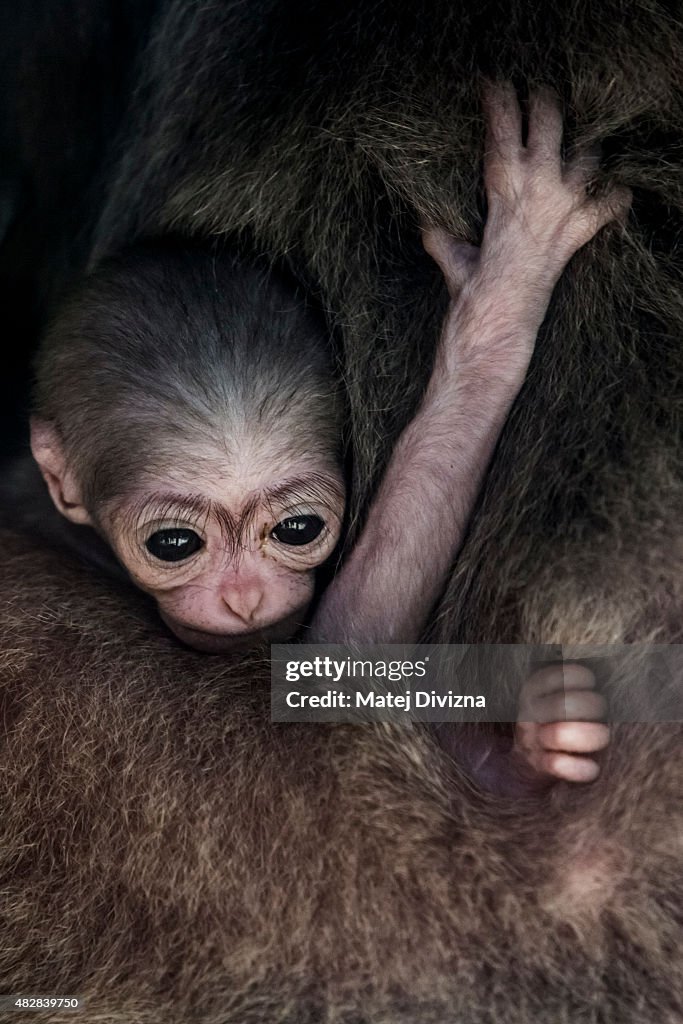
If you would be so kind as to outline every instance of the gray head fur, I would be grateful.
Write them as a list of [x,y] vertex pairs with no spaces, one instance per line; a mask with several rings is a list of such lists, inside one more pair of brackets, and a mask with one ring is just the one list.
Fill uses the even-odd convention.
[[95,507],[132,488],[146,472],[159,473],[188,459],[190,468],[207,456],[233,457],[245,437],[267,444],[270,451],[292,457],[312,453],[338,460],[341,441],[341,411],[331,346],[323,325],[299,293],[278,275],[235,256],[187,246],[150,244],[136,247],[92,273],[61,308],[46,335],[36,361],[34,413],[57,424],[69,460],[80,478],[87,506]]

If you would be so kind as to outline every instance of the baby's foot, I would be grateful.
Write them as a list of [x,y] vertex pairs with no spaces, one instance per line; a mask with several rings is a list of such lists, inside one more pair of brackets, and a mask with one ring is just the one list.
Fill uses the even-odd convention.
[[579,664],[549,664],[532,674],[522,688],[514,744],[514,753],[524,771],[535,773],[539,781],[562,780],[572,782],[591,782],[599,775],[600,765],[595,755],[609,744],[610,729],[602,720],[606,711],[606,701],[595,689],[595,678],[588,668]]

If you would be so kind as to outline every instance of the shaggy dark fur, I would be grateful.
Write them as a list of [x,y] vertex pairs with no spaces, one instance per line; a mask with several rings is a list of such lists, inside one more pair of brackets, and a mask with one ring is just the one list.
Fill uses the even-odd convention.
[[[294,439],[284,451],[294,459],[298,443],[302,456],[319,451],[324,459],[341,459],[342,405],[336,384],[332,347],[321,319],[289,282],[270,269],[239,257],[236,253],[167,243],[134,247],[87,277],[62,305],[43,340],[36,369],[33,413],[56,424],[71,463],[83,484],[84,502],[92,510],[135,489],[153,461],[160,477],[182,464],[193,466],[198,478],[208,471],[202,461],[208,448],[215,451],[246,427],[253,437],[262,436],[270,442],[281,433]],[[96,393],[98,419],[93,423],[93,397]]]
[[[185,654],[160,632],[145,604],[19,539],[6,538],[0,587],[1,669],[7,733],[0,751],[2,774],[0,991],[70,990],[91,999],[83,1021],[150,1024],[310,1024],[678,1024],[683,1019],[681,733],[675,726],[624,727],[611,745],[600,781],[578,791],[559,785],[548,800],[507,803],[473,790],[425,732],[382,729],[275,727],[268,723],[266,665]],[[683,318],[678,243],[683,205],[681,34],[665,3],[465,3],[454,0],[347,3],[163,2],[124,157],[101,220],[93,262],[139,235],[171,229],[200,236],[240,232],[258,251],[288,260],[330,313],[343,349],[350,400],[356,522],[361,518],[398,431],[412,413],[429,369],[443,298],[438,274],[420,249],[417,222],[443,223],[475,241],[481,228],[479,74],[512,77],[524,88],[548,82],[564,96],[571,141],[604,138],[604,180],[624,182],[635,194],[627,231],[607,230],[574,258],[554,297],[529,377],[503,435],[477,515],[431,629],[439,640],[599,642],[629,639],[683,640],[683,494],[680,433]]]
[[38,554],[28,542],[3,533],[4,570],[0,584],[1,670],[6,737],[0,749],[2,919],[0,973],[1,990],[81,994],[88,1003],[77,1019],[102,1024],[285,1024],[362,1024],[679,1024],[683,1014],[680,944],[683,922],[680,896],[682,735],[677,726],[625,727],[612,745],[600,781],[579,791],[560,784],[547,801],[496,800],[472,789],[422,731],[382,727],[272,726],[268,720],[268,665],[183,653],[141,605],[57,557]]
[[681,428],[683,305],[678,244],[683,206],[683,167],[680,148],[683,102],[678,76],[683,56],[683,37],[662,2],[630,7],[626,22],[620,2],[543,3],[377,2],[335,8],[309,0],[286,4],[268,0],[251,9],[240,3],[209,4],[177,0],[157,28],[149,59],[143,115],[100,226],[99,253],[138,233],[168,227],[201,234],[241,230],[274,256],[286,253],[297,274],[319,293],[342,334],[351,404],[356,506],[364,508],[398,430],[409,418],[427,374],[439,319],[438,274],[419,248],[417,221],[441,223],[474,240],[482,223],[478,204],[482,142],[479,74],[553,85],[565,100],[570,142],[604,140],[605,179],[629,185],[635,196],[626,236],[606,230],[575,257],[554,297],[528,381],[506,429],[465,549],[461,554],[434,631],[441,640],[569,642],[682,637],[683,523]]

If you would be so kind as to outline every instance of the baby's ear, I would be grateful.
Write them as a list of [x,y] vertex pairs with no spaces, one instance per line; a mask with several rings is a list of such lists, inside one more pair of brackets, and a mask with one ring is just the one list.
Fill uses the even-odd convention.
[[53,501],[59,512],[72,522],[81,525],[91,525],[92,520],[82,501],[81,488],[74,473],[68,466],[61,438],[54,423],[37,417],[30,417],[30,439],[32,454],[39,467]]

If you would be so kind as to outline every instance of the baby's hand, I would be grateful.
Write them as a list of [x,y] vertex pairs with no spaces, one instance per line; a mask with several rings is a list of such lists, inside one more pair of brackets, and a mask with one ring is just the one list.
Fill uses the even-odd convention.
[[573,782],[590,782],[598,776],[600,767],[594,755],[608,745],[610,736],[609,729],[601,720],[605,715],[606,703],[603,697],[595,691],[595,680],[592,672],[581,664],[551,664],[533,673],[522,689],[513,751],[525,770],[536,773],[540,781],[558,779]]
[[610,221],[624,216],[630,205],[629,189],[617,188],[605,197],[590,198],[586,191],[598,169],[598,153],[594,150],[579,150],[565,163],[562,158],[563,117],[558,99],[546,89],[530,95],[527,141],[522,146],[522,117],[514,88],[508,84],[488,86],[484,96],[488,128],[484,173],[489,208],[481,255],[482,265],[488,264],[497,275],[515,271],[521,286],[525,278],[545,289],[551,289],[572,255]]
[[491,325],[500,324],[507,328],[499,362],[510,361],[518,347],[521,363],[526,365],[556,282],[571,257],[608,222],[625,217],[631,198],[628,188],[615,188],[605,197],[591,197],[586,192],[599,167],[597,152],[580,150],[564,162],[561,153],[563,122],[559,100],[546,90],[532,94],[529,101],[529,120],[526,144],[522,143],[522,113],[512,84],[488,85],[483,98],[488,127],[483,176],[489,208],[481,248],[457,240],[440,226],[423,230],[423,245],[442,270],[452,301],[452,345],[457,349],[457,332],[462,331],[463,317],[475,320],[490,362],[496,363],[496,351],[490,342]]

